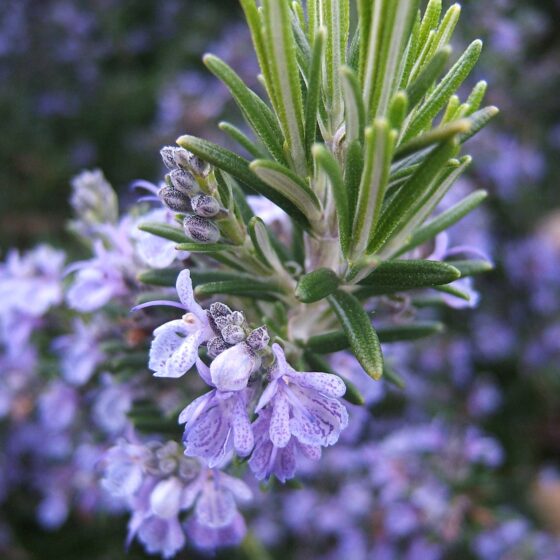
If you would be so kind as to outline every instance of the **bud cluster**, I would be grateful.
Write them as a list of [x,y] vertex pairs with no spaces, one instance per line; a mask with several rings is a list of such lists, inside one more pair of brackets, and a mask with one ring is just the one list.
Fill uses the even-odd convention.
[[166,146],[160,152],[165,165],[170,171],[166,176],[166,184],[158,192],[159,198],[166,207],[175,212],[186,214],[183,220],[183,227],[186,234],[196,242],[211,243],[218,241],[220,237],[220,230],[212,220],[224,217],[226,213],[216,198],[201,191],[199,180],[205,182],[211,171],[211,166],[193,154],[180,147]]
[[270,338],[267,330],[264,326],[251,330],[248,326],[243,313],[239,311],[233,311],[226,305],[220,302],[216,302],[211,305],[208,311],[209,322],[216,336],[208,341],[207,346],[208,353],[211,358],[215,358],[224,351],[233,346],[244,342],[251,351],[257,352],[264,349],[268,345]]

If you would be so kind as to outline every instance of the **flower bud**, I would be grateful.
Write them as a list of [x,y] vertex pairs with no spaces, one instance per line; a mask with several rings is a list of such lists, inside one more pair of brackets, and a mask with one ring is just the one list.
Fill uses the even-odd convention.
[[219,302],[215,302],[210,305],[209,312],[211,316],[215,319],[219,317],[225,317],[231,315],[232,311],[226,304]]
[[228,345],[221,337],[217,336],[208,341],[207,348],[208,354],[211,359],[215,358],[225,350],[228,348]]
[[251,332],[247,338],[246,342],[252,349],[256,351],[261,350],[267,346],[270,340],[270,337],[267,330],[266,326],[261,326]]
[[168,169],[172,170],[177,168],[177,164],[175,160],[174,153],[176,148],[172,146],[166,146],[160,150],[160,154],[162,158],[164,164]]
[[191,166],[190,161],[192,154],[185,149],[177,146],[174,150],[173,154],[176,165],[177,166],[183,169],[189,169]]
[[188,165],[194,174],[203,177],[207,177],[211,170],[211,166],[206,162],[197,156],[187,151],[188,157]]
[[181,169],[174,169],[169,174],[169,179],[174,188],[187,196],[192,197],[196,195],[199,190],[199,186],[194,177],[189,171]]
[[235,325],[242,326],[245,321],[245,318],[243,313],[239,311],[233,311],[230,316],[229,319],[230,323]]
[[217,242],[220,237],[220,232],[217,226],[208,220],[199,216],[189,215],[184,218],[183,227],[186,234],[195,241],[203,243],[210,243]]
[[203,194],[200,194],[193,197],[191,202],[192,204],[193,210],[198,216],[205,217],[209,218],[215,216],[219,213],[220,209],[220,205],[218,201],[212,196]]
[[243,341],[246,337],[245,333],[242,327],[233,324],[229,324],[224,327],[221,331],[222,336],[225,342],[229,344],[236,344]]
[[190,212],[192,209],[190,199],[184,194],[172,187],[164,186],[158,192],[158,196],[164,205],[175,212]]

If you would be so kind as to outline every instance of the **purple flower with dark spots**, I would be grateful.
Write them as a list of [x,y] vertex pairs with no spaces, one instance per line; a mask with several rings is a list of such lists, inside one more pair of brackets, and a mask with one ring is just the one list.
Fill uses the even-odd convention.
[[346,389],[342,380],[336,375],[317,372],[297,372],[287,363],[283,349],[277,344],[273,344],[272,349],[276,359],[270,373],[271,381],[264,391],[256,408],[257,413],[267,405],[271,410],[269,433],[270,439],[275,447],[285,448],[293,435],[301,444],[313,446],[328,446],[336,443],[342,430],[348,425],[348,412],[338,399],[344,395]]
[[198,356],[198,349],[200,345],[207,341],[215,335],[211,327],[206,313],[194,299],[193,289],[189,270],[183,270],[178,276],[176,286],[179,297],[181,303],[166,301],[157,301],[135,307],[136,310],[151,305],[171,305],[187,311],[181,319],[170,321],[159,327],[154,332],[154,338],[150,351],[149,368],[154,371],[154,376],[177,378],[188,372],[195,363]]
[[[247,403],[249,395],[249,390],[224,392],[214,389],[190,403],[181,413],[179,417],[179,423],[185,423],[183,442],[185,446],[185,455],[207,459],[209,468],[223,464],[228,460],[234,450],[240,456],[247,456],[252,450],[254,443],[254,438],[247,410]],[[202,361],[198,359],[197,368],[201,376],[208,384],[212,385],[209,370]]]
[[321,455],[321,447],[317,445],[309,445],[303,444],[291,437],[286,447],[278,447],[270,439],[270,425],[272,413],[269,407],[261,410],[257,419],[252,425],[255,441],[255,447],[249,461],[249,465],[253,473],[258,480],[268,479],[273,474],[281,483],[294,477],[296,469],[298,456],[302,455],[310,460],[318,460]]

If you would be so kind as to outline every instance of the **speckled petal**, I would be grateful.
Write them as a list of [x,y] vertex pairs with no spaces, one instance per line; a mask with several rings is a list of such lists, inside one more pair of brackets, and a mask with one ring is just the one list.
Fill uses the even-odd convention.
[[292,394],[299,402],[299,406],[292,406],[293,416],[290,421],[291,433],[303,444],[327,446],[334,444],[338,440],[340,433],[348,424],[348,415],[346,409],[338,400],[324,396],[314,391],[307,389],[297,389],[293,387]]
[[206,314],[200,305],[195,301],[192,283],[189,270],[186,269],[181,271],[177,278],[176,287],[179,298],[181,302],[189,311],[193,313],[202,321],[206,321]]
[[235,401],[232,412],[232,425],[234,437],[234,447],[237,453],[243,457],[249,455],[254,445],[254,438],[244,400],[241,395],[237,395],[231,398],[236,400]]
[[270,422],[270,427],[269,432],[272,443],[276,446],[281,448],[287,445],[291,436],[290,430],[289,403],[282,393],[278,393],[273,403],[273,409]]
[[167,361],[170,357],[185,340],[186,331],[184,322],[180,320],[176,320],[164,324],[154,331],[154,339],[151,344],[149,362],[149,368],[160,375],[164,375]]
[[166,363],[165,372],[157,372],[153,375],[160,377],[167,377],[176,378],[180,377],[190,370],[195,363],[198,356],[198,350],[200,338],[200,333],[195,333],[188,336],[182,343],[178,349],[174,352]]
[[312,389],[328,396],[338,398],[343,396],[346,391],[346,387],[341,378],[336,375],[318,372],[295,372],[290,375],[291,379],[301,387]]

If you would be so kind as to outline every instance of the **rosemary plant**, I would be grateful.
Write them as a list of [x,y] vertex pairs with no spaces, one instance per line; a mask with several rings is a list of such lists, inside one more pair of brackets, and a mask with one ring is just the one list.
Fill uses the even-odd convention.
[[[472,160],[461,149],[498,111],[493,105],[481,108],[486,82],[478,82],[464,101],[456,93],[475,66],[483,45],[477,39],[445,70],[453,52],[449,44],[461,10],[457,3],[441,15],[441,0],[431,0],[421,15],[418,0],[357,0],[357,25],[351,30],[349,0],[264,1],[241,0],[260,66],[264,97],[249,89],[230,66],[212,54],[204,56],[205,65],[229,88],[252,135],[225,121],[219,124],[253,159],[248,159],[206,140],[187,135],[176,140],[180,148],[164,148],[163,156],[171,170],[159,195],[185,229],[146,222],[140,229],[178,242],[177,248],[193,254],[195,292],[201,299],[215,296],[236,298],[253,320],[264,322],[295,363],[317,364],[319,354],[349,347],[368,375],[379,380],[384,371],[379,332],[370,314],[385,300],[399,300],[412,289],[429,288],[469,299],[456,280],[490,269],[489,263],[481,259],[447,261],[425,258],[434,239],[481,203],[487,195],[480,189],[434,217],[434,210]],[[245,193],[253,191],[281,208],[291,220],[291,244],[282,243],[246,203]],[[391,339],[410,339],[434,333],[424,322],[391,327]],[[163,273],[149,272],[142,281],[162,284]],[[399,381],[386,369],[387,380]],[[210,207],[200,208],[201,199]]]

